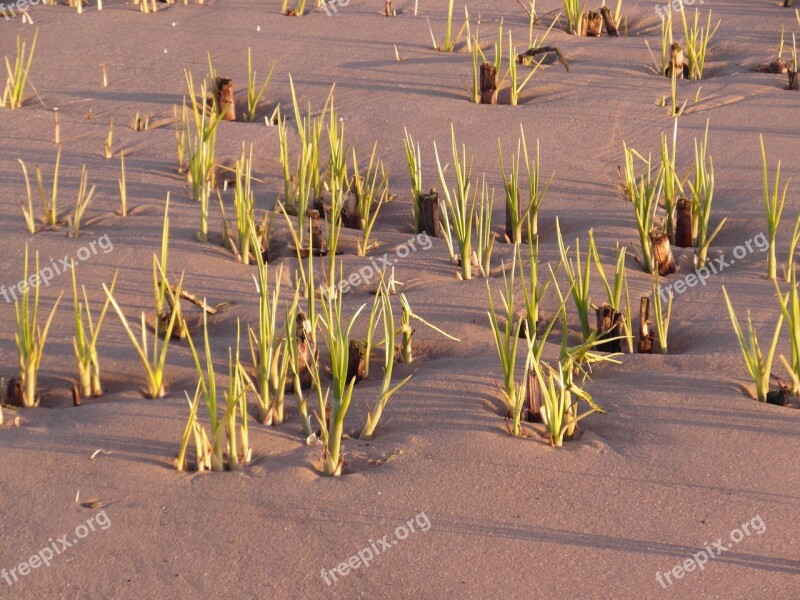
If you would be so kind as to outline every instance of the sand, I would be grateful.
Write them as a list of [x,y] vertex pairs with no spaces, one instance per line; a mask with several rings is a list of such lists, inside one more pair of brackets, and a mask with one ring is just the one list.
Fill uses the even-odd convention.
[[[800,499],[796,466],[800,417],[798,410],[756,403],[721,293],[724,284],[738,309],[750,308],[763,341],[768,338],[779,312],[764,253],[757,250],[675,299],[669,356],[633,354],[595,370],[586,388],[607,412],[584,420],[581,438],[555,450],[530,426],[524,439],[508,436],[502,415],[499,364],[488,324],[485,280],[458,281],[441,239],[431,246],[396,261],[396,275],[416,312],[463,341],[457,344],[420,327],[415,337],[418,362],[396,367],[397,377],[414,376],[389,404],[382,427],[372,442],[345,439],[347,473],[338,480],[320,477],[320,447],[305,444],[296,415],[278,429],[249,424],[256,463],[233,473],[185,474],[172,469],[196,376],[186,343],[170,347],[167,399],[144,400],[142,368],[117,318],[109,313],[99,346],[105,395],[73,408],[68,388],[76,376],[69,274],[58,276],[41,292],[44,309],[65,289],[41,364],[41,407],[5,410],[0,435],[3,513],[0,519],[0,569],[12,570],[64,536],[77,542],[8,586],[0,571],[0,598],[153,598],[184,597],[279,598],[794,598],[800,590],[796,503]],[[45,257],[84,256],[77,271],[95,307],[102,302],[102,286],[120,269],[117,297],[129,319],[152,309],[151,254],[159,249],[165,194],[172,193],[169,269],[193,294],[230,305],[208,321],[219,371],[237,324],[256,324],[255,268],[238,264],[223,247],[195,241],[200,213],[176,167],[172,109],[185,93],[184,68],[202,78],[209,49],[217,70],[243,85],[248,46],[262,75],[277,61],[259,123],[222,123],[217,161],[232,165],[244,142],[255,147],[258,208],[270,208],[282,189],[277,128],[264,126],[263,116],[291,106],[288,76],[292,74],[300,100],[320,110],[332,83],[348,141],[365,157],[376,140],[396,199],[382,210],[374,235],[390,258],[411,236],[410,195],[402,144],[403,127],[422,143],[425,187],[437,185],[433,143],[448,151],[450,122],[496,193],[495,232],[504,220],[496,138],[510,154],[522,123],[529,141],[540,139],[543,172],[556,174],[539,213],[542,263],[557,264],[556,216],[568,241],[593,231],[604,263],[610,265],[618,242],[631,249],[626,264],[633,303],[649,291],[650,280],[632,257],[638,246],[633,209],[621,196],[618,174],[623,142],[656,155],[661,131],[671,131],[672,119],[656,102],[669,93],[669,81],[654,75],[644,39],[657,51],[659,20],[652,2],[625,2],[629,36],[582,40],[555,28],[547,42],[561,47],[572,71],[550,63],[535,75],[516,107],[470,104],[470,57],[462,42],[452,55],[432,51],[425,17],[441,36],[447,4],[422,2],[416,18],[411,1],[396,1],[397,18],[384,18],[381,4],[352,1],[330,17],[312,8],[302,19],[278,15],[278,3],[208,1],[204,6],[162,5],[154,16],[108,0],[103,11],[37,6],[30,11],[35,25],[1,20],[0,55],[12,53],[16,34],[40,33],[31,79],[36,91],[19,111],[0,110],[1,284],[13,285],[20,280],[25,243]],[[786,91],[786,77],[751,70],[774,57],[781,25],[797,33],[794,13],[772,1],[705,1],[722,24],[712,43],[704,81],[682,83],[678,97],[690,99],[679,124],[679,162],[689,169],[693,143],[710,120],[709,147],[717,174],[713,221],[729,218],[710,254],[730,256],[734,248],[764,231],[758,134],[763,133],[771,165],[781,158],[785,177],[798,177],[797,95]],[[51,174],[55,159],[52,109],[58,107],[62,141],[61,206],[71,212],[82,164],[98,187],[78,239],[66,238],[64,228],[27,235],[19,204],[25,193],[18,158]],[[492,1],[469,4],[473,30],[480,15],[480,40],[490,42],[501,17],[521,48],[527,38],[526,16],[518,4]],[[102,158],[103,139],[113,118],[115,150],[125,150],[130,216],[118,216],[119,161]],[[2,376],[16,375],[13,305],[0,300]],[[376,377],[357,386],[346,430],[357,433],[380,385]],[[672,569],[719,540],[731,548],[677,579]],[[779,261],[783,264],[799,203],[793,183],[779,239]],[[274,247],[287,284],[295,264],[279,226]],[[346,275],[370,263],[355,256],[355,235],[342,234]],[[509,244],[496,244],[490,287],[499,292],[501,265],[514,255]],[[371,298],[365,285],[344,297],[348,315]],[[366,567],[335,569],[368,547],[374,556]],[[151,116],[151,129],[137,133],[129,127],[137,110]],[[691,272],[689,253],[677,257],[683,271],[666,279],[671,283]],[[595,276],[591,296],[600,302],[605,292]],[[557,357],[558,325],[545,358]],[[219,211],[212,209],[211,232],[219,236]],[[543,312],[552,315],[557,299],[549,292]],[[542,14],[561,5],[550,0],[536,6]],[[577,314],[569,301],[570,329],[578,329]],[[108,88],[101,87],[101,62],[107,64]],[[778,350],[789,355],[785,333]]]

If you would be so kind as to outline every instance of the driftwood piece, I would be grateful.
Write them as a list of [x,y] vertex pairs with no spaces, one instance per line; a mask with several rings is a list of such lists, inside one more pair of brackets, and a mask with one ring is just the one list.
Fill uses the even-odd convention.
[[676,272],[677,268],[674,261],[671,249],[668,235],[657,228],[650,232],[650,237],[654,260],[660,276],[664,276]]
[[233,83],[230,78],[217,78],[215,84],[215,97],[219,111],[223,116],[223,120],[230,121],[235,121],[235,105]]
[[527,58],[533,57],[539,54],[554,52],[557,56],[559,60],[568,72],[570,71],[569,65],[559,48],[552,46],[543,46],[538,48],[532,48],[524,52],[517,55],[518,62],[521,63]]
[[649,309],[650,301],[649,297],[641,297],[640,318],[639,353],[649,354],[652,353],[653,341],[653,332],[651,331],[649,319]]
[[619,37],[619,32],[615,24],[610,10],[608,6],[602,6],[599,10],[605,27],[606,33],[610,36],[614,36]]
[[421,208],[421,233],[425,232],[431,237],[438,237],[438,232],[440,228],[439,222],[440,200],[437,192],[432,189],[429,194],[423,195],[420,202]]
[[348,366],[346,380],[349,383],[355,377],[356,383],[364,379],[367,363],[369,358],[366,353],[367,347],[366,340],[349,340]]
[[497,103],[497,94],[498,90],[497,75],[496,67],[490,62],[483,62],[480,68],[480,103],[493,105]]
[[679,198],[676,204],[675,239],[675,246],[683,248],[689,248],[693,246],[692,225],[692,210],[691,201],[686,198]]
[[621,338],[623,329],[623,321],[622,314],[614,310],[613,307],[606,303],[596,308],[596,327],[599,340],[609,340],[597,345],[597,350],[605,352],[622,352]]

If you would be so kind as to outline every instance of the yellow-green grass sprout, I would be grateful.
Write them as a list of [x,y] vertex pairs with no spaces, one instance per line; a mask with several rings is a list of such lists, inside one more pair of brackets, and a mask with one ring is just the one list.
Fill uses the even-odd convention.
[[708,12],[708,17],[706,26],[702,27],[699,20],[700,16],[700,9],[695,9],[694,20],[690,27],[686,17],[684,5],[681,3],[680,10],[684,31],[689,71],[689,78],[693,80],[698,80],[702,79],[703,72],[707,53],[708,44],[716,33],[720,26],[721,20],[712,28],[711,19],[711,11]]
[[355,147],[352,152],[353,164],[353,186],[355,193],[362,234],[361,239],[357,241],[357,256],[365,256],[372,244],[370,237],[381,208],[388,199],[389,195],[388,184],[388,178],[381,160],[376,160],[377,141],[374,146],[364,176],[359,171],[358,162]]
[[[665,228],[671,243],[675,243],[675,214],[677,199],[684,194],[682,183],[677,171],[677,129],[678,119],[674,118],[672,144],[670,149],[666,133],[662,131],[661,142],[661,161],[663,177],[664,205],[666,216]],[[635,177],[632,184],[635,185]]]
[[762,135],[760,138],[760,143],[762,158],[763,195],[767,226],[767,234],[769,245],[767,268],[767,276],[773,280],[777,278],[776,239],[791,178],[785,183],[782,193],[780,192],[781,176],[781,161],[777,163],[773,188],[770,191],[767,157]]
[[23,41],[21,37],[17,35],[16,44],[16,53],[13,66],[7,55],[5,59],[7,78],[3,93],[0,97],[0,108],[16,109],[22,106],[26,84],[29,76],[35,50],[38,33],[37,29],[28,49],[27,41]]
[[[541,203],[553,179],[553,174],[542,191],[541,185],[540,146],[537,138],[535,159],[531,159],[528,149],[523,127],[520,124],[520,135],[516,155],[512,156],[511,170],[506,174],[500,141],[498,138],[498,152],[506,199],[506,208],[508,219],[512,232],[510,243],[521,243],[523,227],[528,222],[530,232],[534,235],[538,235],[538,215]],[[522,211],[522,199],[520,193],[521,180],[519,172],[521,163],[525,165],[528,184],[528,207]]]
[[349,188],[347,172],[347,158],[344,139],[344,122],[339,120],[335,109],[332,105],[330,112],[330,121],[328,127],[330,153],[328,170],[329,176],[328,185],[331,201],[331,209],[325,216],[328,227],[327,247],[328,265],[325,292],[331,295],[338,294],[337,284],[338,280],[336,266],[336,259],[342,224],[342,217]]
[[562,236],[559,221],[557,217],[556,226],[561,261],[564,267],[578,315],[584,340],[588,340],[592,331],[589,318],[590,302],[591,260],[593,240],[591,229],[589,234],[590,244],[585,256],[581,258],[580,240],[576,237],[575,260],[569,255],[569,247],[565,247]]
[[[419,143],[415,143],[413,139],[406,128],[404,128],[404,147],[407,167],[411,183],[412,201],[413,199],[412,208],[415,234],[422,233],[422,207],[421,203],[422,193],[422,170],[421,151]],[[435,232],[428,232],[432,234]]]
[[654,181],[652,175],[651,156],[645,159],[637,152],[624,144],[627,165],[629,159],[632,167],[634,153],[646,165],[646,173],[637,179],[634,169],[628,173],[626,168],[626,179],[629,196],[634,205],[637,228],[639,235],[641,252],[640,263],[647,273],[651,273],[656,269],[655,258],[653,254],[650,234],[655,226],[655,213],[657,209],[663,183],[663,170],[660,166]]
[[453,52],[457,43],[458,43],[466,29],[468,29],[469,21],[468,12],[464,23],[456,36],[453,36],[452,26],[453,16],[454,0],[449,0],[444,37],[441,45],[437,40],[433,32],[429,19],[427,20],[434,49],[444,52]]
[[349,351],[350,333],[354,324],[365,305],[359,307],[346,325],[342,322],[342,294],[333,296],[324,294],[321,301],[322,307],[321,323],[323,336],[328,352],[331,364],[331,374],[333,386],[333,393],[330,422],[326,415],[326,403],[321,399],[320,412],[317,416],[321,429],[321,440],[323,444],[323,473],[327,476],[337,476],[341,474],[344,464],[341,449],[341,442],[344,431],[344,419],[350,405],[356,379],[355,375],[348,381]]
[[390,398],[411,379],[412,375],[408,376],[392,388],[392,376],[395,359],[395,335],[394,322],[389,292],[385,281],[382,276],[376,297],[381,306],[384,329],[384,374],[378,400],[372,410],[368,410],[366,421],[359,436],[361,440],[368,440],[372,438],[379,423],[384,410]]
[[707,122],[704,139],[699,145],[696,138],[694,143],[695,163],[695,172],[694,181],[688,184],[692,194],[692,203],[693,235],[697,248],[697,266],[706,265],[709,246],[726,222],[727,218],[722,219],[713,232],[709,234],[709,224],[714,193],[715,178],[712,158],[707,153],[708,122]]
[[398,332],[401,336],[401,361],[406,364],[411,364],[413,360],[412,337],[415,331],[411,325],[411,320],[413,319],[434,331],[455,342],[460,342],[461,340],[447,333],[413,312],[405,294],[400,294],[401,308],[401,326]]
[[[772,367],[784,317],[782,311],[779,317],[766,358],[759,344],[756,331],[753,326],[750,310],[747,311],[747,320],[748,332],[746,338],[742,330],[736,313],[726,290],[725,286],[721,286],[734,329],[736,333],[743,355],[747,369],[755,385],[757,398],[761,402],[765,402],[769,391],[769,384]],[[786,301],[781,299],[782,304]]]
[[508,44],[509,50],[508,57],[509,65],[505,76],[510,76],[510,86],[509,93],[510,105],[515,106],[518,104],[519,96],[526,85],[541,66],[544,58],[535,63],[528,75],[521,80],[518,79],[517,71],[518,65],[516,48],[513,46],[512,35],[510,31],[508,33]]
[[512,419],[511,435],[520,436],[520,419],[523,403],[522,398],[525,394],[520,394],[519,389],[525,383],[517,384],[515,375],[520,333],[524,319],[516,315],[514,303],[514,283],[516,267],[515,260],[511,263],[510,276],[506,275],[505,265],[503,269],[503,280],[504,286],[501,292],[501,301],[503,310],[504,326],[500,325],[495,308],[491,287],[487,280],[487,290],[489,301],[488,315],[503,374],[503,394],[506,411],[506,416]]
[[470,178],[472,159],[468,164],[466,154],[466,149],[463,144],[460,159],[453,125],[451,123],[451,143],[456,182],[452,195],[444,176],[444,168],[441,163],[435,141],[434,148],[438,170],[447,205],[449,216],[448,220],[452,223],[459,249],[461,266],[460,279],[467,280],[472,279],[472,246],[473,226],[475,215],[475,198],[470,199]]
[[281,287],[282,267],[277,273],[274,286],[270,292],[269,267],[258,254],[257,259],[258,275],[254,277],[259,298],[259,320],[257,332],[250,328],[248,329],[252,362],[256,372],[256,386],[258,406],[258,421],[265,425],[277,425],[283,422],[285,415],[283,403],[283,393],[285,381],[279,377],[280,360],[284,342],[277,328],[277,316]]
[[785,275],[785,280],[789,281],[795,269],[795,254],[797,247],[800,242],[800,213],[796,220],[790,244]]
[[[539,310],[545,293],[550,284],[554,280],[551,276],[542,285],[539,274],[539,241],[538,236],[534,236],[529,233],[527,237],[528,259],[528,277],[526,278],[521,252],[521,245],[517,245],[516,249],[517,257],[516,261],[519,266],[519,272],[526,313],[526,333],[528,338],[537,339],[537,329],[539,318]],[[561,267],[559,262],[557,269]]]
[[[155,399],[164,398],[167,394],[165,382],[165,372],[167,353],[178,313],[177,311],[172,311],[162,344],[159,350],[159,343],[158,326],[153,335],[152,355],[148,352],[147,331],[144,312],[141,313],[141,344],[137,338],[109,288],[103,283],[103,288],[116,312],[122,325],[143,365],[145,372],[146,387],[144,391],[145,397]],[[179,294],[182,287],[183,277],[178,282],[177,290]]]
[[81,175],[75,209],[73,213],[68,216],[67,221],[71,237],[79,238],[81,220],[95,192],[96,184],[87,190],[88,186],[88,172],[85,164],[83,165]]
[[585,0],[563,0],[563,10],[567,23],[567,32],[576,35],[581,35],[583,16],[585,12]]
[[[244,464],[249,463],[253,451],[249,447],[247,403],[246,393],[250,386],[249,379],[239,360],[239,325],[237,321],[237,335],[236,352],[229,348],[229,390],[223,393],[224,403],[224,412],[221,418],[218,412],[218,397],[215,374],[207,329],[207,317],[204,310],[203,319],[205,369],[190,336],[188,340],[198,375],[198,382],[193,400],[189,400],[190,414],[185,428],[176,462],[177,471],[185,471],[188,467],[186,456],[190,440],[194,438],[196,453],[196,471],[223,471],[226,466],[225,459],[227,455],[227,467],[231,470],[238,468],[240,461]],[[204,399],[210,424],[211,435],[210,439],[197,417],[200,398]],[[237,443],[236,430],[236,420],[237,412],[241,414],[240,443]]]
[[215,110],[211,114],[206,110],[205,99],[207,95],[207,86],[204,81],[199,90],[202,103],[198,101],[191,73],[185,70],[185,73],[194,120],[194,134],[189,136],[189,160],[188,173],[192,186],[192,198],[201,203],[201,228],[198,236],[200,241],[207,241],[208,222],[208,204],[215,177],[214,172],[217,127],[225,115]]
[[667,301],[666,312],[660,292],[659,277],[658,272],[656,269],[652,274],[652,295],[653,317],[655,324],[660,352],[663,354],[668,354],[668,336],[672,310],[673,298],[673,294],[669,292]]
[[[35,272],[29,277],[28,247],[26,243],[21,294],[20,300],[15,301],[15,315],[16,325],[15,340],[18,354],[22,389],[22,402],[24,407],[32,407],[38,404],[36,392],[38,373],[45,345],[51,324],[64,291],[60,293],[51,310],[43,328],[39,326],[38,320],[39,298],[39,285],[41,278],[39,266],[39,253],[35,253]],[[32,304],[30,278],[35,280]]]
[[[57,209],[58,185],[60,168],[61,146],[59,146],[56,159],[51,193],[48,195],[45,190],[40,166],[37,164],[35,168],[37,187],[44,214],[44,224],[48,226],[53,226],[57,225],[59,221],[59,217]],[[27,206],[23,205],[23,213],[25,217],[29,233],[35,233],[32,193],[30,182],[26,165],[22,160],[18,159],[22,169],[25,180],[27,196]]]
[[251,48],[248,47],[247,95],[248,111],[248,122],[254,122],[258,108],[275,68],[274,62],[267,76],[260,87],[257,85],[257,76],[252,66]]
[[[476,263],[483,277],[489,278],[491,270],[491,258],[493,249],[497,234],[492,231],[492,218],[494,199],[494,191],[493,188],[490,195],[484,176],[482,180],[480,201],[477,215],[476,226]],[[478,194],[477,187],[474,193]]]
[[800,391],[800,295],[798,291],[796,274],[793,270],[790,279],[790,290],[784,295],[775,281],[774,283],[782,314],[786,322],[790,343],[790,363],[781,355],[780,357],[790,374],[793,382],[792,392],[796,394]]
[[[102,388],[100,379],[99,356],[97,350],[97,342],[110,302],[107,297],[99,316],[96,321],[93,320],[92,313],[85,287],[81,285],[81,293],[79,297],[74,261],[72,261],[71,267],[75,328],[76,332],[72,339],[74,351],[78,366],[79,384],[79,392],[81,397],[102,396]],[[110,288],[112,294],[115,286],[118,272],[115,272]]]

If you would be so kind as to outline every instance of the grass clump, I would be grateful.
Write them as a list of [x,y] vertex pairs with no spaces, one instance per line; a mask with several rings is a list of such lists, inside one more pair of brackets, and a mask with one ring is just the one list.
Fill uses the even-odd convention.
[[[750,311],[747,311],[747,321],[748,331],[746,337],[742,330],[737,316],[724,285],[722,287],[723,293],[733,326],[737,336],[743,355],[747,369],[755,385],[757,398],[761,402],[766,402],[768,392],[772,366],[784,318],[783,311],[779,317],[766,357],[764,355],[758,340],[756,331],[753,326]],[[781,303],[785,306],[786,301],[781,295]]]
[[[73,338],[73,347],[78,366],[79,382],[79,392],[82,397],[98,397],[102,395],[102,388],[100,379],[99,356],[97,350],[97,342],[110,302],[107,296],[99,317],[94,321],[85,287],[81,286],[81,296],[79,296],[74,260],[71,267],[75,328],[76,332]],[[116,271],[110,287],[111,294],[116,284],[117,275]]]
[[41,278],[39,266],[39,253],[35,254],[35,271],[31,276],[35,281],[32,303],[31,299],[31,288],[29,276],[29,258],[28,247],[26,243],[21,294],[20,300],[15,301],[15,312],[16,326],[15,339],[19,361],[23,406],[32,407],[38,405],[38,399],[36,395],[37,379],[44,348],[52,321],[63,293],[59,294],[42,329],[38,322],[39,298],[39,285]]
[[776,240],[778,231],[791,178],[785,183],[782,193],[780,192],[781,176],[781,161],[777,163],[773,188],[770,190],[767,158],[762,135],[760,137],[760,143],[762,159],[763,191],[763,196],[767,225],[767,236],[769,244],[767,270],[767,276],[774,281],[777,277]]
[[24,94],[34,55],[38,33],[38,29],[34,34],[29,49],[26,41],[17,35],[16,44],[16,54],[13,65],[7,55],[5,59],[7,78],[3,93],[0,97],[0,108],[16,109],[22,106]]

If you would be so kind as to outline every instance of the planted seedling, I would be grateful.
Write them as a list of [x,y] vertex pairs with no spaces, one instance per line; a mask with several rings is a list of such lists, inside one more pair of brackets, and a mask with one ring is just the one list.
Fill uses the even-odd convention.
[[770,191],[767,157],[762,135],[760,137],[760,143],[762,158],[763,192],[763,196],[767,225],[767,236],[769,243],[767,275],[770,279],[777,279],[776,239],[791,177],[784,186],[780,194],[781,174],[781,161],[777,163],[773,188]]
[[404,293],[400,295],[401,305],[402,309],[401,316],[401,328],[397,331],[401,336],[401,359],[403,363],[408,364],[413,363],[412,337],[415,331],[411,325],[412,319],[421,323],[427,327],[449,339],[456,342],[460,342],[461,340],[450,335],[413,312]]
[[0,98],[0,108],[16,109],[22,106],[25,88],[33,60],[38,33],[38,28],[34,34],[29,48],[19,35],[16,39],[16,54],[13,65],[6,55],[5,60],[7,78],[3,94]]
[[[99,357],[97,350],[97,343],[110,301],[107,296],[99,316],[95,322],[92,317],[92,313],[86,292],[85,286],[81,286],[81,296],[79,296],[74,260],[71,265],[74,315],[76,333],[73,339],[73,347],[78,366],[79,382],[79,392],[81,397],[98,397],[102,395],[102,388],[100,380]],[[117,273],[116,271],[110,287],[112,294],[116,283]]]
[[39,297],[41,273],[39,266],[39,253],[35,254],[35,271],[31,277],[35,282],[32,303],[29,274],[28,247],[26,243],[25,250],[24,266],[20,299],[15,301],[15,312],[16,326],[15,339],[19,361],[22,405],[26,407],[32,407],[38,404],[36,392],[38,374],[41,361],[50,326],[63,293],[60,293],[51,310],[43,328],[39,326],[38,319]]
[[[724,285],[722,289],[734,329],[738,338],[747,369],[755,385],[758,402],[766,402],[773,361],[783,322],[784,316],[783,311],[778,319],[769,349],[765,358],[759,343],[756,332],[753,326],[750,311],[747,311],[747,319],[748,333],[746,338],[743,333],[737,316]],[[781,297],[781,303],[785,304],[786,300]]]
[[411,374],[392,388],[392,376],[395,359],[395,332],[393,315],[388,288],[382,275],[376,298],[376,303],[380,302],[384,328],[384,373],[378,400],[373,409],[368,411],[367,418],[359,438],[366,441],[372,438],[377,428],[386,405],[392,396],[411,379]]
[[455,136],[454,128],[451,124],[451,144],[456,180],[456,186],[451,193],[444,176],[444,168],[441,163],[435,141],[434,147],[439,174],[446,201],[449,214],[448,221],[452,223],[459,249],[461,266],[460,279],[469,280],[472,276],[472,246],[473,224],[475,213],[474,206],[475,198],[470,199],[470,175],[472,161],[467,162],[466,149],[463,144],[460,159]]

